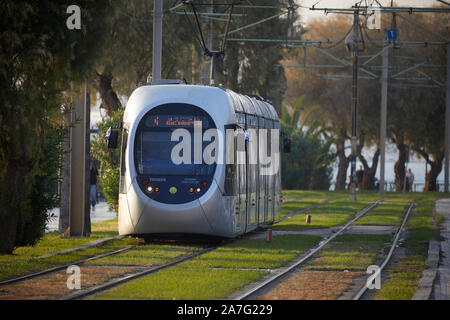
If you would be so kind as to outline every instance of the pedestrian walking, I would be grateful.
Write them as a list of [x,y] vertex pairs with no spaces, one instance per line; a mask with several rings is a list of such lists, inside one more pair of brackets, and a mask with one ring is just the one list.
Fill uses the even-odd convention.
[[93,160],[90,160],[90,201],[93,213],[94,211],[95,213],[95,206],[97,202],[97,195],[98,175],[98,171],[95,166]]
[[406,175],[406,190],[407,192],[412,191],[413,184],[414,182],[414,178],[415,178],[413,173],[412,172],[410,167]]
[[361,188],[364,174],[364,171],[362,165],[360,165],[359,168],[360,169],[356,171],[356,186],[357,188]]

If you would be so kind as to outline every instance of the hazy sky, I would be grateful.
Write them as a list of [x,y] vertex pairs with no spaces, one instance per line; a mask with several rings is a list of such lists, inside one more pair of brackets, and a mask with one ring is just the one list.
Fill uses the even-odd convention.
[[[316,8],[341,8],[350,7],[360,1],[356,0],[302,0],[304,1],[299,1],[301,6],[310,8],[313,5],[319,2],[316,6]],[[395,0],[396,6],[421,7],[426,6],[428,7],[443,4],[436,0]],[[313,11],[304,8],[300,10],[303,21],[306,22],[312,18],[328,17],[321,11]],[[378,0],[382,5],[386,6],[390,5],[391,0]]]

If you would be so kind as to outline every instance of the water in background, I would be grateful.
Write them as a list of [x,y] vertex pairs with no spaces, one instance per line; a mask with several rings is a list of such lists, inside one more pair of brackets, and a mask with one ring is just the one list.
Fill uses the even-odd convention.
[[[419,192],[423,191],[425,180],[425,162],[415,161],[407,164],[407,168],[411,168],[411,170],[415,177],[414,182],[416,185],[416,191]],[[385,166],[385,182],[390,183],[395,183],[395,176],[394,169],[395,161],[386,161]],[[334,185],[336,180],[337,170],[337,166],[336,166],[333,173],[333,181],[330,190],[334,190]],[[444,170],[443,168],[437,180],[438,183],[443,184],[444,182]],[[376,176],[378,180],[380,177],[379,171],[380,169],[380,163],[378,166]],[[347,173],[347,182],[350,175],[350,164]],[[357,160],[357,171],[362,164]],[[428,164],[427,170],[430,170],[430,166]]]

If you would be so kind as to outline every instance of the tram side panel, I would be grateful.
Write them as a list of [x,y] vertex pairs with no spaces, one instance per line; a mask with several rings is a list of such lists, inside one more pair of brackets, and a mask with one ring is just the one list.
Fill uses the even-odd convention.
[[241,233],[245,233],[247,224],[247,184],[246,163],[245,142],[244,131],[241,129],[237,129],[237,147],[236,151],[237,155],[237,170],[238,184],[239,188],[238,190],[239,198],[239,202],[238,209],[236,213],[239,215],[237,219],[238,221],[238,228]]
[[247,117],[251,119],[250,120],[250,125],[248,128],[247,151],[248,185],[248,204],[247,202],[249,216],[248,219],[249,222],[248,231],[255,229],[257,226],[257,207],[256,190],[257,186],[256,179],[256,149],[257,143],[255,135],[256,135],[255,127],[254,123],[257,117]]

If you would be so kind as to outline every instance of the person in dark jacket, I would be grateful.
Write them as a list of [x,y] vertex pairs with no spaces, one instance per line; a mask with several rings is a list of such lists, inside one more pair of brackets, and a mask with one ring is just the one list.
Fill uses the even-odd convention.
[[98,175],[98,171],[95,167],[93,160],[90,160],[90,201],[93,213],[94,211],[95,213],[95,206],[97,202],[97,195]]

